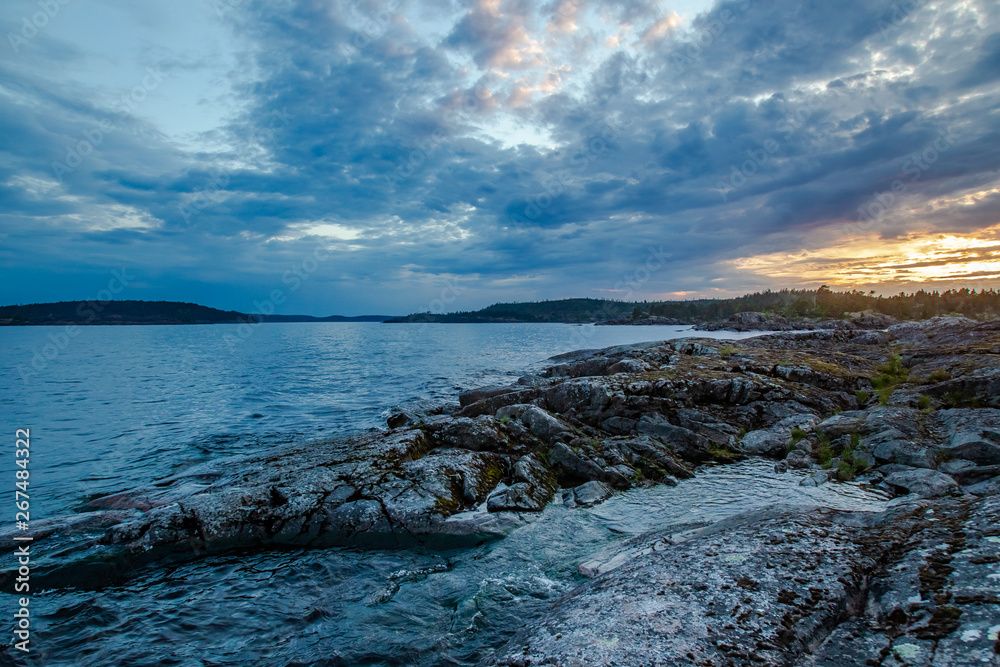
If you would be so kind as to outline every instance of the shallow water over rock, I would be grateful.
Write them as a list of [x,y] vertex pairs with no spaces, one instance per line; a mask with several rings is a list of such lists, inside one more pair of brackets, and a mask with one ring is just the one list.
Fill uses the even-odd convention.
[[784,504],[879,512],[888,504],[883,497],[854,484],[827,484],[817,488],[798,486],[805,472],[775,473],[771,462],[757,460],[700,469],[697,476],[676,485],[632,489],[591,508],[568,508],[556,503],[503,539],[469,549],[437,552],[424,550],[379,551],[344,548],[227,554],[180,565],[150,567],[137,572],[126,584],[94,592],[50,591],[33,598],[40,649],[27,664],[70,665],[474,665],[518,630],[544,614],[552,602],[584,582],[580,569],[628,557],[628,539],[651,530],[686,530],[746,511]]

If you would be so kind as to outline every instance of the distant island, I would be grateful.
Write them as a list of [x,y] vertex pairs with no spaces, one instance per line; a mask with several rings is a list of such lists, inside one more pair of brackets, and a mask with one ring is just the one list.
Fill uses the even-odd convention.
[[558,323],[612,325],[689,325],[704,330],[780,330],[838,328],[883,328],[899,320],[923,320],[940,315],[958,315],[986,321],[1000,317],[1000,292],[994,289],[964,289],[939,292],[922,291],[885,296],[856,290],[836,292],[824,286],[816,290],[769,290],[733,298],[635,302],[585,298],[495,304],[480,310],[448,313],[417,313],[402,317],[371,315],[353,317],[262,314],[226,311],[187,302],[122,300],[101,302],[73,301],[0,307],[0,326],[66,325],[219,324],[226,323],[301,322],[470,323]]
[[160,325],[205,324],[280,322],[381,322],[392,317],[377,315],[352,317],[338,316],[318,317],[303,315],[263,315],[221,310],[192,303],[165,301],[122,300],[118,301],[77,301],[5,306],[0,307],[0,326],[79,325]]
[[851,291],[835,292],[824,286],[816,290],[768,290],[734,298],[641,302],[580,298],[524,303],[499,303],[477,311],[437,314],[424,312],[387,320],[386,323],[523,323],[546,322],[609,324],[695,325],[707,329],[769,328],[773,329],[814,328],[823,322],[866,318],[875,323],[888,320],[923,320],[939,315],[960,315],[981,319],[992,319],[1000,315],[1000,292],[993,289],[974,290],[966,289],[879,296],[872,292]]

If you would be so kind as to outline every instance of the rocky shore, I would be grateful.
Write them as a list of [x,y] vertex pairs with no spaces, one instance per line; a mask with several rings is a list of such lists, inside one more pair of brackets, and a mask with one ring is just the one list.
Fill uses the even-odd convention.
[[807,469],[806,484],[862,483],[897,498],[883,514],[783,506],[684,532],[657,532],[634,539],[613,554],[580,567],[589,580],[555,605],[547,619],[524,629],[483,665],[1000,665],[1000,324],[949,317],[876,330],[831,329],[763,336],[734,343],[694,338],[570,353],[553,358],[549,369],[510,386],[485,388],[460,396],[460,410],[434,415],[392,415],[387,432],[286,449],[272,456],[200,466],[147,487],[93,500],[75,516],[52,522],[37,536],[46,560],[38,563],[46,586],[97,587],[126,576],[132,567],[236,549],[300,546],[459,547],[502,537],[555,501],[569,506],[592,505],[635,486],[676,483],[702,465],[755,456],[773,458],[778,470]]
[[772,332],[826,330],[883,330],[901,322],[889,316],[873,312],[857,313],[842,319],[807,317],[795,317],[789,318],[771,313],[747,311],[737,313],[724,320],[697,321],[657,316],[624,317],[596,323],[598,326],[607,325],[656,326],[658,325],[689,326],[700,331]]

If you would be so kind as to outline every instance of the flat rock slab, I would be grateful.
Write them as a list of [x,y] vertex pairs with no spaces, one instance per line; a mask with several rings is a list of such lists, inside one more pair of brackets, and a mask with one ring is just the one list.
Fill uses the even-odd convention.
[[881,514],[776,509],[761,515],[740,515],[686,535],[686,539],[657,532],[645,536],[611,569],[559,601],[541,624],[522,630],[508,645],[480,665],[581,667],[585,666],[760,665],[1000,665],[996,638],[1000,617],[996,564],[1000,559],[1000,530],[1000,499],[991,499],[924,501]]
[[921,527],[911,537],[901,555],[897,552],[887,568],[888,575],[876,579],[871,585],[864,614],[838,626],[815,652],[797,664],[805,666],[844,667],[867,667],[871,665],[906,665],[914,667],[966,667],[974,665],[1000,665],[1000,575],[997,564],[1000,558],[1000,498],[994,497],[977,502],[953,501],[945,505],[929,506],[924,512]]

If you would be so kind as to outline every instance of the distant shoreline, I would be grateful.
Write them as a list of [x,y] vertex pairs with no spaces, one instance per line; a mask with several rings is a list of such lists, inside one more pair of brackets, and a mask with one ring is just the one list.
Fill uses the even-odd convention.
[[102,326],[213,324],[246,324],[299,322],[321,323],[328,322],[383,322],[393,317],[381,315],[345,316],[336,315],[321,317],[305,315],[282,315],[225,311],[197,304],[183,302],[123,300],[119,301],[72,301],[0,307],[0,326]]
[[[128,326],[183,326],[241,324],[258,324],[256,317],[248,320],[234,321],[190,322],[168,321],[150,321],[132,322],[128,321],[114,322],[105,321],[95,322],[62,321],[23,323],[0,322],[0,327],[43,327],[76,326],[98,327],[103,326],[115,327]],[[265,319],[262,323],[274,324],[293,323],[381,323],[385,320],[378,319],[346,318],[331,320],[322,318],[279,320]]]
[[502,324],[507,323],[560,323],[564,324],[692,326],[700,330],[781,331],[828,329],[883,329],[901,321],[922,321],[938,316],[959,316],[982,321],[1000,318],[1000,292],[994,289],[904,293],[887,297],[856,291],[834,292],[824,287],[817,290],[788,290],[759,292],[734,298],[679,301],[633,302],[585,298],[497,304],[475,311],[443,313],[421,312],[400,317],[379,315],[339,316],[277,315],[274,302],[255,303],[256,313],[221,310],[192,303],[164,301],[72,301],[0,307],[0,326],[77,326],[108,325],[251,324],[281,322],[342,322]]

